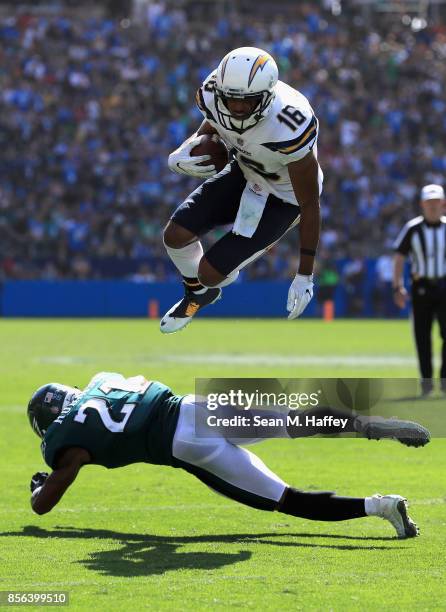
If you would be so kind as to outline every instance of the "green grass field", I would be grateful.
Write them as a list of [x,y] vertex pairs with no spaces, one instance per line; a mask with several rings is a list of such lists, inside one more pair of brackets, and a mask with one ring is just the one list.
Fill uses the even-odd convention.
[[[97,370],[117,370],[128,376],[139,374],[168,383],[179,394],[193,391],[195,377],[334,377],[341,376],[404,377],[417,375],[408,322],[354,321],[327,323],[316,321],[197,321],[181,334],[166,337],[159,334],[156,322],[140,320],[4,320],[0,322],[2,502],[1,507],[0,590],[69,591],[71,609],[121,610],[140,609],[205,610],[219,608],[322,610],[442,610],[446,594],[444,565],[446,470],[446,441],[436,438],[424,449],[406,448],[396,443],[324,439],[267,441],[252,449],[280,476],[301,489],[336,489],[340,494],[360,496],[377,492],[405,494],[411,502],[411,513],[421,528],[421,538],[398,542],[389,523],[373,518],[341,523],[318,523],[245,508],[216,495],[183,471],[140,464],[113,471],[87,466],[58,506],[42,518],[32,513],[29,503],[29,483],[32,473],[44,469],[37,438],[28,425],[25,407],[33,389],[52,380],[84,386]],[[430,400],[444,410],[442,397]]]

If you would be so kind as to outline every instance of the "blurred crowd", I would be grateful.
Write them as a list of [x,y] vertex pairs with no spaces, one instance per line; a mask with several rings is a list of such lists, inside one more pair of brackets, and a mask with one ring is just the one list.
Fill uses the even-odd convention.
[[[139,20],[22,16],[0,19],[0,278],[94,278],[127,277],[141,283],[177,277],[162,247],[162,229],[170,214],[197,182],[169,172],[166,162],[169,152],[197,127],[202,118],[194,104],[195,89],[229,49],[246,44],[266,48],[277,60],[282,78],[308,96],[320,120],[319,155],[325,176],[319,270],[326,278],[360,279],[366,257],[386,257],[402,224],[414,214],[420,185],[433,182],[442,183],[446,167],[446,104],[445,93],[446,29],[443,23],[415,29],[407,16],[374,13],[366,20],[352,9],[334,16],[323,3],[292,3],[280,13],[264,13],[259,2],[255,15],[233,8],[226,12],[215,10],[204,19],[181,4],[158,1]],[[298,235],[294,233],[244,272],[244,279],[284,278],[295,274]]]

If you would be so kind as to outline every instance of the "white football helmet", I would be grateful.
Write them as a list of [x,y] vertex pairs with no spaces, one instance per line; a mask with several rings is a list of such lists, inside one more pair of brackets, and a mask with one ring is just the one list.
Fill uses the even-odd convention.
[[[241,47],[228,53],[219,64],[216,74],[215,95],[215,103],[218,119],[221,125],[226,129],[241,133],[254,126],[267,115],[271,108],[275,95],[275,89],[278,79],[278,69],[275,61],[270,54],[261,49],[253,47]],[[226,104],[227,98],[245,99],[250,98],[258,98],[258,102],[247,116],[235,118],[230,112]]]

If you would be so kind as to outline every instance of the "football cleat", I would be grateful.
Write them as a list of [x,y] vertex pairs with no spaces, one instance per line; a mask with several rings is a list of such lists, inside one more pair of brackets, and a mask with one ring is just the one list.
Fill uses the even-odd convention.
[[182,329],[190,322],[197,312],[205,306],[209,305],[220,299],[222,292],[221,288],[208,288],[206,292],[199,294],[193,292],[186,288],[185,296],[178,302],[168,310],[161,320],[160,325],[160,331],[163,333],[173,333]]
[[396,530],[398,538],[402,539],[415,537],[419,535],[419,530],[417,526],[408,515],[407,510],[407,500],[401,496],[397,495],[384,495],[376,494],[368,499],[370,511],[367,513],[371,516],[376,516],[389,521]]
[[355,426],[358,432],[362,434],[369,439],[379,440],[384,438],[397,440],[407,446],[417,447],[426,445],[430,440],[430,432],[424,427],[416,422],[400,420],[395,417],[390,418],[357,416],[355,422]]

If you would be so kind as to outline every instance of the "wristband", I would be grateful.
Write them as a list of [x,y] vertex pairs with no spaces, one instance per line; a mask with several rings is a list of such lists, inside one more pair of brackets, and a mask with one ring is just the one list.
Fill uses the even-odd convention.
[[310,256],[314,257],[316,254],[316,250],[304,248],[300,248],[300,252],[301,254]]

